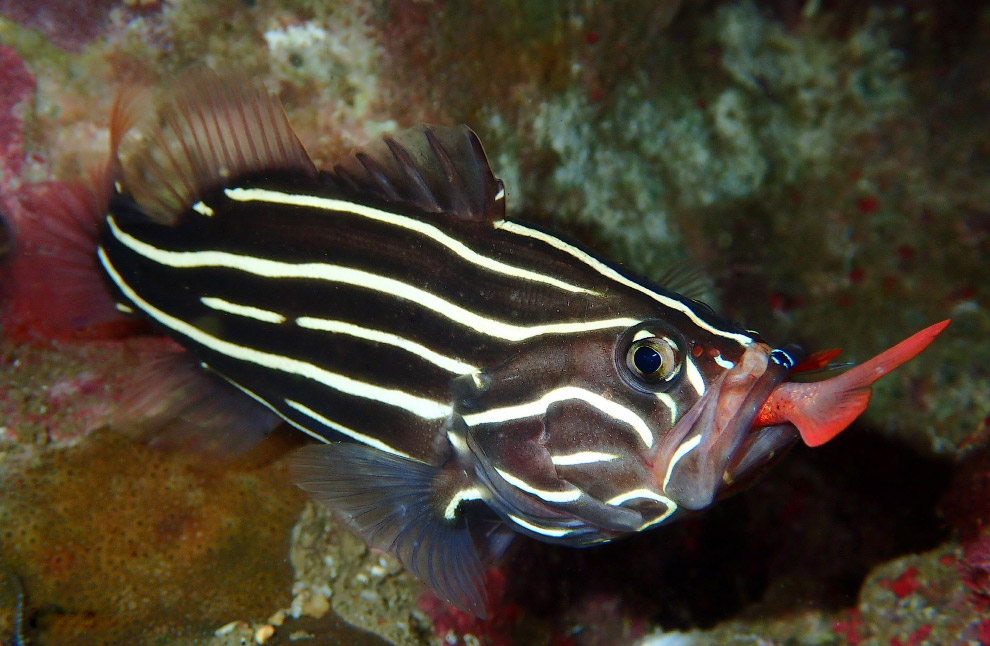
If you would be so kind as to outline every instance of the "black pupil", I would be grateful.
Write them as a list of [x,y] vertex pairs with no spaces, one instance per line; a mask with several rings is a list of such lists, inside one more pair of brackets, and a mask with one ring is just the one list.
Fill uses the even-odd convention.
[[661,358],[658,352],[651,347],[643,345],[639,347],[634,351],[633,360],[635,366],[643,375],[650,375],[654,374],[660,369],[662,362]]

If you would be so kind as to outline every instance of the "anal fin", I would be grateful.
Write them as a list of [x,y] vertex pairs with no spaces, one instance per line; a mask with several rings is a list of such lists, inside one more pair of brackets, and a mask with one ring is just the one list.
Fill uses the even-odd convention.
[[464,520],[449,522],[438,515],[432,503],[433,483],[438,469],[427,464],[357,444],[332,443],[312,445],[300,449],[290,456],[290,468],[296,484],[343,519],[370,546],[388,552],[398,559],[410,573],[455,607],[480,617],[486,617],[486,594],[483,582],[483,568],[468,526]]
[[282,421],[278,416],[216,375],[205,371],[192,356],[181,350],[168,348],[155,350],[137,373],[111,423],[115,427],[153,446],[169,450],[184,450],[219,458],[233,459],[252,449]]

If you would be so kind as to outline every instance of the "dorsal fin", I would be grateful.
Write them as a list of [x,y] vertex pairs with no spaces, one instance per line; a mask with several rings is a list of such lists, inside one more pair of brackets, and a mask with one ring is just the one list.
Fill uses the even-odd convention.
[[494,176],[477,135],[467,125],[445,127],[422,125],[392,134],[352,152],[345,160],[334,167],[331,178],[342,187],[363,195],[435,213],[449,213],[466,220],[494,220],[504,218],[504,190],[502,182]]
[[708,303],[713,300],[713,285],[711,280],[700,267],[685,262],[681,262],[664,268],[659,272],[659,276],[655,277],[654,281],[665,288],[693,300]]
[[118,175],[125,191],[130,194],[146,215],[163,224],[174,224],[179,213],[198,200],[199,196],[241,175],[264,171],[290,171],[315,176],[316,170],[292,129],[279,103],[258,84],[240,79],[222,79],[203,67],[184,75],[151,100],[147,92],[125,90],[120,94],[114,108],[111,125],[111,166]]

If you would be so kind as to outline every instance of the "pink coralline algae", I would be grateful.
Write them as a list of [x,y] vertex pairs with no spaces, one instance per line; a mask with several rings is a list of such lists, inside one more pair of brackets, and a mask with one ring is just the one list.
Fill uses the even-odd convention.
[[0,0],[0,14],[26,28],[40,31],[53,45],[70,52],[78,52],[85,44],[102,35],[108,24],[110,12],[115,5],[119,4],[118,0]]
[[962,557],[959,562],[960,571],[965,585],[973,593],[973,601],[981,607],[990,609],[990,533],[985,533],[981,538],[965,545]]
[[[19,176],[23,163],[22,118],[20,112],[22,106],[33,94],[35,87],[35,81],[20,58],[12,48],[0,45],[0,197],[9,197],[7,194],[11,180]],[[1,204],[6,207],[5,200]]]

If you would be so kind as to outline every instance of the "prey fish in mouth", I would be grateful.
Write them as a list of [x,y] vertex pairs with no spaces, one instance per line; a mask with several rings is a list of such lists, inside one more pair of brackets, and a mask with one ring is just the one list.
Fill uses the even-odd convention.
[[801,348],[772,349],[764,343],[754,343],[745,351],[743,360],[715,381],[711,390],[695,404],[695,408],[674,426],[669,437],[680,440],[654,463],[663,470],[664,491],[672,493],[684,509],[703,509],[717,498],[721,484],[733,484],[800,437],[807,446],[820,446],[835,437],[865,410],[871,394],[870,386],[881,377],[921,352],[950,322],[945,320],[921,330],[884,352],[838,376],[819,381],[805,382],[789,380],[803,354]]
[[872,382],[921,351],[948,322],[938,323],[842,375],[811,384],[791,380],[799,348],[774,348],[756,334],[721,318],[677,282],[657,286],[551,231],[505,218],[504,185],[494,176],[478,138],[467,127],[419,127],[389,135],[318,171],[275,101],[254,85],[198,73],[145,102],[127,94],[112,114],[110,159],[99,239],[85,253],[106,282],[118,310],[144,318],[184,349],[155,363],[158,379],[142,380],[129,408],[156,416],[216,449],[240,450],[283,421],[318,441],[290,457],[296,484],[329,507],[370,545],[395,555],[409,571],[451,604],[481,616],[485,615],[484,564],[500,556],[515,534],[572,546],[594,545],[648,529],[710,505],[800,438],[810,445],[825,443],[864,410]]

